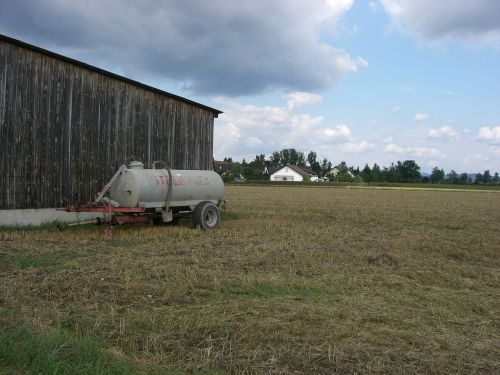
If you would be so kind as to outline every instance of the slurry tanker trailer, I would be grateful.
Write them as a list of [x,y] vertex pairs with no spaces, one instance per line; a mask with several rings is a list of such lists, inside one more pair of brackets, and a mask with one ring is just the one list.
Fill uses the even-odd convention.
[[151,169],[144,168],[144,164],[139,161],[131,161],[128,166],[122,165],[98,195],[94,202],[90,202],[83,205],[72,205],[58,209],[69,212],[92,212],[101,213],[102,217],[97,218],[91,222],[117,225],[130,223],[159,224],[172,222],[183,216],[191,215],[194,226],[205,230],[216,228],[220,222],[220,208],[225,204],[224,195],[224,185],[220,176],[213,171],[195,170],[172,170],[167,167],[159,169],[155,168],[156,161]]

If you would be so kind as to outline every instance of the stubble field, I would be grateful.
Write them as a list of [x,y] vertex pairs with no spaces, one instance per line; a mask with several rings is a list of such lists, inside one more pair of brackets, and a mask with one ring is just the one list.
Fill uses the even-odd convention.
[[225,193],[229,204],[218,230],[206,232],[193,229],[186,222],[174,227],[117,227],[111,240],[105,238],[102,229],[94,226],[59,232],[53,229],[0,231],[0,373],[74,374],[78,373],[243,374],[422,373],[500,373],[500,192],[361,189],[318,187],[228,186]]

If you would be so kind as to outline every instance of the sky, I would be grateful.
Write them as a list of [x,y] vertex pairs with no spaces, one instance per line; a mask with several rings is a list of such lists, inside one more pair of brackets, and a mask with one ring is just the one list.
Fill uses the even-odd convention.
[[65,0],[0,0],[0,33],[99,67],[218,109],[225,112],[215,120],[214,158],[252,161],[259,154],[269,155],[284,148],[294,148],[305,153],[315,151],[320,160],[325,157],[335,165],[344,160],[349,165],[364,167],[365,163],[386,166],[399,160],[415,160],[426,173],[436,167],[463,172],[500,171],[500,0],[307,0],[256,0],[250,1],[210,0],[88,0],[81,2]]

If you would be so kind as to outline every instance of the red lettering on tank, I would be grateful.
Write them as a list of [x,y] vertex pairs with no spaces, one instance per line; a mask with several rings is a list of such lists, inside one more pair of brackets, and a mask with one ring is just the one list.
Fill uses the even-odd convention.
[[166,176],[161,175],[159,176],[154,176],[155,182],[157,186],[164,185],[168,184],[167,183],[167,181]]
[[185,184],[185,182],[183,176],[174,176],[172,180],[173,181],[173,185],[178,186],[186,185]]
[[195,180],[195,185],[202,186],[207,185],[209,184],[208,179],[206,176],[197,176]]

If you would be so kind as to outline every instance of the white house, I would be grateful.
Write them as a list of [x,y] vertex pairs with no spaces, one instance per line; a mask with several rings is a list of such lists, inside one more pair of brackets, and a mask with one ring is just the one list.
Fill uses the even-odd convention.
[[286,165],[280,169],[270,175],[270,181],[300,181],[309,180],[313,175],[302,167],[297,166],[293,165]]
[[[333,176],[337,176],[340,172],[340,168],[337,166],[331,170],[327,173]],[[350,177],[354,177],[354,174],[349,170],[347,170],[347,173]]]

